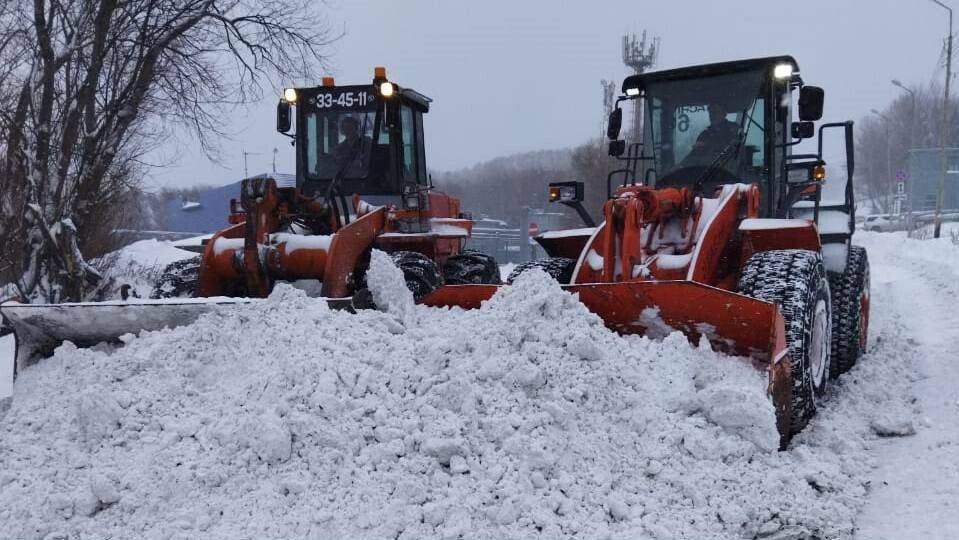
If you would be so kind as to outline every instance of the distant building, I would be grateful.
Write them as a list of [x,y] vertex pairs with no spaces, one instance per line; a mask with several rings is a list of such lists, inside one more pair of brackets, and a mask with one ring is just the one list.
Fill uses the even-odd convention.
[[[200,192],[196,200],[186,201],[179,199],[172,199],[166,203],[163,215],[163,227],[166,232],[205,234],[213,233],[228,227],[229,204],[231,199],[239,199],[241,182],[236,182],[222,187],[206,189]],[[295,185],[295,175],[278,173],[259,175],[275,177],[280,187]]]
[[[941,175],[940,148],[909,149],[909,174],[905,182],[905,190],[908,195],[908,199],[914,212],[931,211],[935,209],[937,194]],[[947,172],[944,186],[943,209],[959,209],[959,148],[947,148]]]

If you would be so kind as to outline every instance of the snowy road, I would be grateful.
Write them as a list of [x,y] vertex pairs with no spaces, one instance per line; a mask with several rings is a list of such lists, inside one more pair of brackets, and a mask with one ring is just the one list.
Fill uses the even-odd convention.
[[873,261],[873,289],[881,301],[873,303],[874,309],[891,309],[896,313],[906,344],[902,353],[916,355],[915,371],[905,370],[902,375],[914,379],[913,393],[917,396],[922,416],[915,436],[881,440],[873,448],[879,465],[871,477],[871,492],[864,510],[857,521],[859,525],[858,538],[865,540],[889,540],[906,538],[949,539],[959,538],[959,394],[959,377],[959,322],[954,314],[959,295],[959,265],[955,254],[959,247],[949,245],[946,240],[916,244],[891,235],[872,234],[862,237]]

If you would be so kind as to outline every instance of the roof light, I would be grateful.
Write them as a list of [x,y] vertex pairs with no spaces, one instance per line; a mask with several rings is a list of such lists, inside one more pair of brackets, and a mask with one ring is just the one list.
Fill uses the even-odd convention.
[[779,64],[774,67],[773,76],[777,79],[787,79],[791,77],[793,73],[793,64]]
[[335,86],[335,82],[334,77],[323,77],[322,80],[322,86],[325,87],[331,87]]
[[379,78],[386,79],[386,71],[385,67],[381,66],[378,66],[374,68],[374,78]]
[[295,103],[297,100],[297,93],[295,89],[291,88],[285,88],[283,94],[284,100],[290,103]]
[[637,86],[632,88],[627,88],[625,91],[626,95],[631,96],[637,96],[640,94],[640,90]]
[[383,97],[387,98],[391,97],[394,93],[394,85],[390,82],[383,82],[380,86],[380,93]]

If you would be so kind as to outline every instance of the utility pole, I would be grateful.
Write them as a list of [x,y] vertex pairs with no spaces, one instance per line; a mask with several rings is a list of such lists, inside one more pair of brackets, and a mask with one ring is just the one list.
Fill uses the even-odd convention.
[[951,76],[952,37],[953,31],[952,23],[953,15],[952,9],[938,0],[930,0],[949,11],[949,32],[947,38],[946,77],[943,104],[943,115],[940,133],[940,163],[941,173],[937,192],[935,216],[934,238],[939,238],[941,233],[941,218],[947,170],[947,158],[946,153],[949,119],[949,95]]
[[[894,186],[891,163],[890,124],[891,120],[888,116],[874,108],[870,111],[883,119],[885,129],[886,141],[887,167],[887,176],[888,190],[887,197],[895,197]],[[890,202],[891,198],[887,198],[886,209],[889,214],[895,213],[890,210]]]
[[249,178],[248,167],[248,156],[255,155],[261,155],[260,153],[256,153],[243,150],[242,152],[244,161],[244,178]]
[[601,83],[603,90],[603,117],[601,123],[600,145],[606,136],[607,124],[609,116],[613,109],[615,100],[616,86],[616,81],[603,79]]
[[[660,46],[660,38],[656,37],[647,43],[647,34],[644,29],[642,37],[639,41],[634,33],[623,37],[623,63],[633,70],[634,74],[642,74],[657,63]],[[641,100],[638,99],[634,101],[633,109],[632,142],[639,142],[642,137],[642,111]]]
[[[911,97],[911,124],[909,142],[909,150],[907,150],[907,165],[911,170],[912,150],[917,148],[918,143],[919,115],[916,92],[902,84],[898,79],[892,79],[892,84],[909,93]],[[908,186],[906,190],[907,196],[907,235],[911,236],[914,223],[913,220],[913,199],[914,195],[912,187],[914,184],[914,179],[907,177]]]

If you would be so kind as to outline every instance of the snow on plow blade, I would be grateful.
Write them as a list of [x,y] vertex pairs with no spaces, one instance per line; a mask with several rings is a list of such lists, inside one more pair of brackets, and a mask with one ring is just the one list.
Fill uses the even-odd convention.
[[[116,341],[121,336],[146,330],[151,331],[175,327],[192,323],[202,314],[221,307],[262,301],[258,299],[221,297],[201,298],[78,303],[48,304],[22,304],[14,302],[7,302],[0,305],[0,313],[13,330],[15,337],[15,369],[21,369],[34,359],[50,354],[55,347],[65,341],[70,341],[80,346],[89,346],[97,343]],[[326,299],[332,308],[352,309],[352,298]],[[14,376],[14,372],[0,374],[0,384]]]
[[[713,348],[726,353],[750,358],[754,366],[768,374],[768,392],[776,410],[777,427],[781,435],[788,437],[792,384],[783,317],[774,304],[692,281],[651,281],[564,285],[563,289],[578,296],[580,302],[604,321],[607,327],[621,334],[633,334],[661,337],[674,330],[680,331],[696,344],[702,335],[708,338]],[[432,306],[457,306],[467,309],[475,309],[492,296],[499,285],[461,285],[442,287],[420,302]]]

